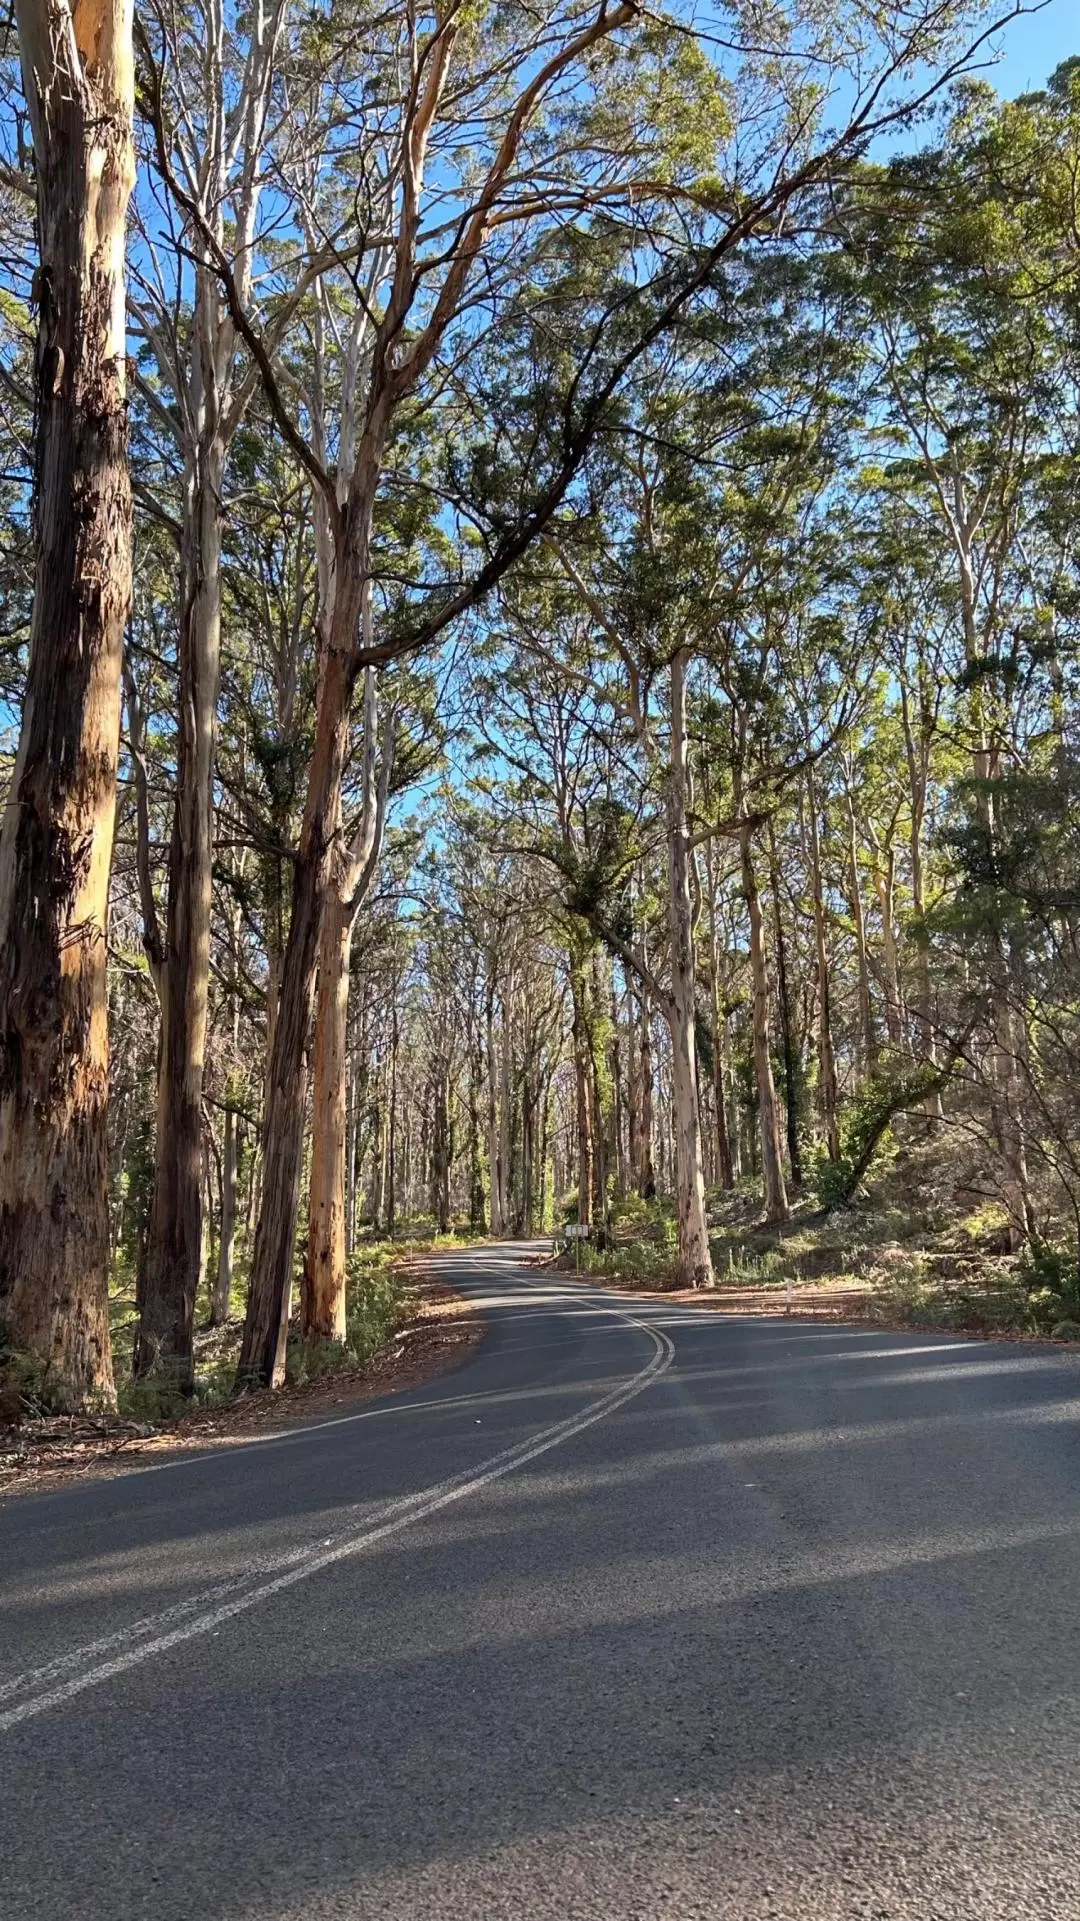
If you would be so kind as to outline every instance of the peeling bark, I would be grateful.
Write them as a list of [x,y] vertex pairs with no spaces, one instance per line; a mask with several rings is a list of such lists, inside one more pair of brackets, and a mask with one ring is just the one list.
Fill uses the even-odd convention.
[[109,1401],[114,1394],[108,1318],[106,914],[113,839],[124,631],[131,596],[131,504],[127,465],[124,246],[127,206],[134,179],[132,19],[128,2],[66,5],[20,0],[17,10],[20,51],[35,152],[40,261],[33,286],[37,304],[35,484],[35,582],[28,676],[16,761],[0,840],[0,1314],[15,1342],[36,1353],[70,1395]]

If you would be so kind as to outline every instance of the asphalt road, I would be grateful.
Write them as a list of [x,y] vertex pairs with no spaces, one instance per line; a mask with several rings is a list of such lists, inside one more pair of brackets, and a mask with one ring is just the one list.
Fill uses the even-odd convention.
[[488,1300],[489,1337],[464,1368],[417,1393],[362,1405],[352,1416],[0,1505],[0,1915],[10,1921],[603,1921],[788,1918],[799,1921],[1080,1918],[1080,1357],[1072,1352],[749,1320],[589,1293],[526,1268],[518,1250],[494,1248],[444,1259],[445,1277]]

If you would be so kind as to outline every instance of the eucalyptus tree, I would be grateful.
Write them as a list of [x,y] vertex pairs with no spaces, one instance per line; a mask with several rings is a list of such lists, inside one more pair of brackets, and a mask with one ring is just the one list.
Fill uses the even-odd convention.
[[[993,867],[1010,768],[1024,716],[1019,692],[1038,663],[1042,630],[1053,617],[1042,596],[1043,573],[1032,557],[1041,542],[1039,474],[1063,452],[1062,361],[1053,311],[1030,295],[1029,270],[1013,219],[995,218],[984,143],[972,138],[969,100],[946,127],[941,147],[889,170],[883,223],[853,224],[850,242],[871,303],[873,344],[899,456],[893,480],[905,490],[908,510],[947,565],[954,641],[946,661],[961,698],[955,715],[969,757],[968,830],[984,843],[984,864]],[[970,932],[982,951],[986,983],[983,1064],[1013,1241],[1018,1245],[1033,1229],[1023,1092],[1025,1043],[1014,1002],[1018,960],[1007,924],[990,910]]]
[[126,457],[125,222],[134,177],[132,15],[129,0],[23,0],[17,11],[19,54],[32,143],[39,261],[30,294],[37,316],[34,380],[35,583],[29,658],[17,752],[0,839],[0,1312],[14,1340],[39,1356],[69,1391],[108,1398],[114,1393],[108,1322],[106,921],[119,738],[121,657],[131,589],[131,499]]
[[[259,380],[256,368],[243,354],[215,265],[219,255],[227,259],[239,301],[275,305],[268,271],[281,261],[280,213],[262,218],[267,180],[277,177],[298,137],[283,73],[287,19],[287,0],[258,5],[235,19],[216,6],[176,6],[164,1],[141,15],[139,35],[149,160],[140,206],[140,246],[132,299],[133,320],[154,356],[154,374],[143,379],[145,402],[174,439],[179,470],[175,794],[160,984],[162,1025],[154,1194],[136,1371],[169,1373],[181,1388],[191,1385],[193,1318],[202,1240],[202,1097],[206,1050],[212,881],[215,737],[221,660],[222,530],[229,450]],[[278,299],[266,337],[267,351],[276,351],[300,297],[296,286]]]
[[[664,159],[661,141],[643,139],[639,95],[665,71],[668,42],[662,30],[643,37],[633,91],[617,36],[638,21],[632,4],[592,17],[559,9],[538,30],[531,17],[500,20],[498,59],[490,66],[475,21],[453,11],[428,23],[402,20],[405,92],[394,81],[394,20],[383,21],[377,57],[388,78],[360,112],[377,128],[385,160],[364,175],[365,252],[386,251],[385,278],[363,296],[376,320],[364,382],[355,460],[343,504],[334,477],[300,432],[268,364],[259,363],[283,433],[325,498],[335,542],[335,609],[321,672],[319,722],[293,900],[264,1140],[266,1168],[241,1377],[279,1379],[284,1348],[303,1121],[303,1053],[323,904],[335,846],[338,787],[354,684],[360,671],[390,653],[423,645],[484,594],[536,537],[575,481],[596,427],[629,366],[675,321],[728,252],[771,221],[795,194],[883,127],[903,118],[940,81],[925,66],[959,60],[978,7],[887,8],[852,56],[814,9],[776,21],[777,46],[746,50],[738,88],[721,86],[714,99],[738,98],[747,110],[739,127],[712,108],[717,145],[729,135],[730,178],[704,180],[693,155],[686,179]],[[466,302],[507,280],[522,259],[522,239],[606,203],[634,207],[667,208],[674,201],[693,206],[701,224],[687,259],[685,222],[654,223],[647,233],[647,261],[660,264],[648,290],[633,270],[610,304],[612,324],[593,335],[571,385],[569,406],[537,450],[536,481],[520,511],[500,529],[476,575],[441,592],[406,632],[363,644],[360,613],[370,586],[372,517],[398,410],[426,377],[452,333],[460,365],[482,332],[472,320],[454,331]],[[857,75],[853,104],[835,133],[824,130],[830,87],[821,85],[822,62],[838,91]],[[631,107],[632,138],[612,139],[611,107]],[[583,64],[593,56],[590,96],[580,85]],[[257,361],[262,348],[256,328],[248,327],[247,340]],[[467,127],[468,180],[458,171]],[[562,122],[545,111],[557,93]],[[775,55],[800,50],[785,68]]]

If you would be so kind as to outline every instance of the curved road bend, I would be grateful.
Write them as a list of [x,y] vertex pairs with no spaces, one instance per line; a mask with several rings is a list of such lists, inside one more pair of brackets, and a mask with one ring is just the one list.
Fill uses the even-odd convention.
[[334,1420],[13,1501],[0,1509],[0,1916],[12,1921],[688,1921],[1079,1918],[1080,1356],[1069,1352],[728,1317],[590,1292],[527,1267],[520,1249],[492,1247],[443,1258],[446,1278],[489,1301],[487,1341],[458,1373]]

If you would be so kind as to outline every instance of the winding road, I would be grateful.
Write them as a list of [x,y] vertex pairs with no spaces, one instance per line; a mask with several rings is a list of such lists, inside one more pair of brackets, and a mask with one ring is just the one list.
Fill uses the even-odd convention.
[[727,1316],[590,1290],[530,1266],[522,1248],[490,1246],[441,1258],[442,1277],[483,1301],[488,1336],[464,1367],[420,1390],[258,1440],[183,1455],[0,1505],[0,1916],[19,1921],[720,1921],[1008,1921],[1080,1918],[1080,1354],[1068,1351]]

